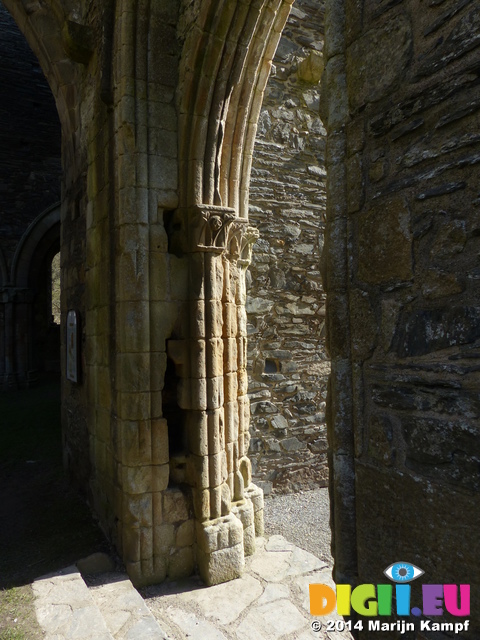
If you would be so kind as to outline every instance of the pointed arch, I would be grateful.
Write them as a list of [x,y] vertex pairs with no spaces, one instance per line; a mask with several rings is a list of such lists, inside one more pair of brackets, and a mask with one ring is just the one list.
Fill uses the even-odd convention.
[[187,207],[203,204],[233,208],[240,217],[247,218],[248,184],[257,120],[274,53],[291,8],[292,0],[273,0],[269,2],[221,3],[211,0],[203,3],[198,16],[186,35],[181,64],[180,76],[184,79],[180,92],[179,105],[180,118],[183,123],[179,142],[181,207]]
[[[59,244],[60,236],[60,204],[57,203],[44,211],[30,224],[17,247],[12,263],[11,276],[11,281],[16,287],[23,288],[29,288],[32,267],[36,261],[43,258],[45,253],[49,251],[53,244]],[[39,253],[43,255],[38,256]]]
[[[73,134],[77,129],[77,121],[76,110],[71,108],[72,103],[71,96],[74,89],[78,74],[78,64],[69,58],[65,50],[63,31],[67,21],[67,17],[61,2],[55,1],[47,3],[34,2],[26,3],[15,0],[2,0],[5,7],[15,21],[19,29],[37,58],[54,97],[65,140],[73,142]],[[69,162],[74,160],[74,153],[70,153]]]

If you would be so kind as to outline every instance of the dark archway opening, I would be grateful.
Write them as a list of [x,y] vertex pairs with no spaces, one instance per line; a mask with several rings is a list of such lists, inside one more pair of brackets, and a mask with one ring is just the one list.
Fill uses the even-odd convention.
[[55,321],[52,311],[52,261],[59,253],[59,236],[39,260],[39,268],[32,270],[31,288],[34,295],[32,333],[32,362],[34,371],[38,371],[40,375],[47,373],[60,373],[60,323]]
[[[69,565],[92,552],[106,548],[105,539],[94,523],[89,510],[68,485],[63,475],[60,406],[59,350],[60,326],[52,320],[52,261],[60,246],[60,216],[57,204],[61,195],[61,130],[54,99],[38,62],[11,16],[0,2],[0,353],[0,550],[0,605],[8,595],[2,589],[29,583],[36,577]],[[4,628],[4,620],[0,617],[0,627]]]

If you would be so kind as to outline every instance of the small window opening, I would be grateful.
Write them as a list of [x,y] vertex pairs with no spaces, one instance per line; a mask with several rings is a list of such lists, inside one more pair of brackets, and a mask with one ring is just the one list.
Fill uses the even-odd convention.
[[267,359],[266,357],[265,362],[264,372],[268,374],[271,373],[278,373],[280,369],[279,364],[276,360],[268,358]]
[[183,250],[182,225],[179,218],[175,216],[175,210],[165,210],[163,215],[164,225],[168,240],[168,253],[172,254],[180,258],[183,256]]

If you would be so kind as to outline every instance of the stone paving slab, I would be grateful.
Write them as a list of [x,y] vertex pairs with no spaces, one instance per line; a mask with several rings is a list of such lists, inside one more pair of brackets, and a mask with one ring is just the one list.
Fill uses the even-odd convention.
[[163,640],[167,637],[150,612],[143,599],[125,574],[116,572],[108,572],[100,575],[90,581],[90,593],[94,602],[100,611],[112,636],[117,640]]
[[[351,640],[350,632],[335,630],[335,622],[342,619],[334,613],[321,618],[322,627],[318,632],[311,628],[316,619],[309,613],[309,583],[323,583],[334,586],[329,565],[278,535],[267,539],[257,538],[257,552],[246,560],[246,570],[241,578],[208,588],[196,577],[146,588],[142,591],[145,601],[135,589],[125,574],[114,571],[88,577],[89,589],[75,566],[42,578],[33,583],[37,616],[46,634],[45,640],[310,640]],[[327,627],[327,622],[333,622],[331,632]]]
[[71,566],[59,572],[45,576],[34,582],[35,606],[37,618],[46,635],[44,640],[166,640],[166,636],[141,597],[125,574],[116,572],[105,573],[89,578],[89,588],[75,566]]
[[109,632],[104,619],[93,601],[89,590],[75,566],[71,566],[59,572],[45,576],[35,581],[32,586],[35,596],[35,608],[38,621],[46,635],[44,640],[114,640]]
[[246,571],[240,579],[207,588],[196,577],[146,588],[142,591],[145,601],[170,640],[352,640],[349,631],[327,630],[326,623],[330,620],[342,620],[336,613],[321,619],[322,627],[319,632],[312,629],[312,624],[316,619],[309,613],[309,583],[321,582],[332,585],[331,568],[323,561],[294,545],[281,536],[272,536],[266,541],[261,538],[256,540],[257,550],[255,555],[246,559]]

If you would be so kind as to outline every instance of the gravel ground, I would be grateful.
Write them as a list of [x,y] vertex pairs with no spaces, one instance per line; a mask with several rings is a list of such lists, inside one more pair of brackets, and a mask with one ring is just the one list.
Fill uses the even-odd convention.
[[329,524],[329,497],[327,487],[311,491],[307,491],[289,495],[269,496],[265,498],[264,522],[265,522],[265,535],[281,535],[291,542],[311,553],[333,566],[333,561],[330,549],[330,542],[331,538]]

